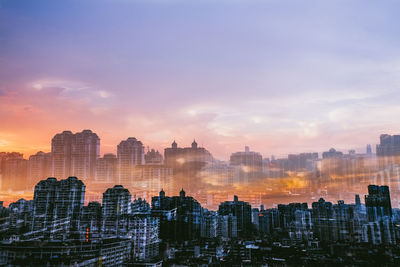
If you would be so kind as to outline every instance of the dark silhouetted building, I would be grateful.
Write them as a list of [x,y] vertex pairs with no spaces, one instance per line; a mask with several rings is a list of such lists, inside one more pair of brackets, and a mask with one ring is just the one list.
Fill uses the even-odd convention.
[[86,242],[90,242],[94,240],[98,240],[101,238],[102,220],[102,205],[98,202],[89,202],[87,206],[83,206],[81,211],[79,223],[79,228],[81,240]]
[[168,197],[163,190],[160,191],[159,196],[152,197],[152,214],[160,218],[160,236],[163,238],[177,240],[181,241],[186,240],[191,240],[200,237],[200,230],[203,210],[199,202],[190,196],[186,196],[185,190],[181,189],[179,196]]
[[367,210],[368,218],[370,222],[376,221],[385,217],[391,217],[392,215],[391,198],[390,200],[389,186],[368,185],[368,195],[365,196],[365,203]]
[[247,235],[251,231],[252,223],[251,221],[252,219],[251,205],[247,202],[239,201],[237,196],[234,196],[234,201],[226,201],[221,203],[218,210],[218,214],[223,216],[226,215],[231,215],[236,217],[237,221],[237,231],[239,237],[243,237]]
[[339,158],[343,156],[343,152],[336,151],[334,148],[331,148],[329,151],[323,152],[322,157],[323,159],[330,158]]

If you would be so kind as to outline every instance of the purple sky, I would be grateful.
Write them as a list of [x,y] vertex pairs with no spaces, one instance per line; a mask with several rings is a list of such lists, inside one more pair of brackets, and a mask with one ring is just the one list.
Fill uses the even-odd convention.
[[226,159],[231,154],[247,145],[266,156],[311,151],[323,151],[333,147],[344,150],[356,149],[362,153],[367,143],[377,143],[380,133],[399,133],[400,117],[400,22],[398,1],[289,1],[192,1],[134,0],[82,1],[2,0],[0,12],[0,150],[16,150],[30,154],[38,150],[49,151],[51,136],[66,129],[77,131],[88,128],[98,133],[102,140],[102,153],[115,151],[118,143],[129,136],[136,137],[150,147],[161,149],[176,139],[179,145],[189,145],[194,138],[219,158]]

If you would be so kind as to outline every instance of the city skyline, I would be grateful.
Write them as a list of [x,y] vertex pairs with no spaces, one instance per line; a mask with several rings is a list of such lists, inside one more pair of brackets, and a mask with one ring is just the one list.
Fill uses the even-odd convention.
[[[33,200],[20,199],[6,207],[0,200],[0,252],[0,262],[19,265],[57,265],[74,264],[118,266],[124,263],[129,266],[170,266],[180,262],[193,264],[202,260],[204,264],[218,262],[232,267],[239,260],[247,264],[275,263],[296,266],[300,263],[334,263],[346,266],[351,263],[375,266],[383,264],[398,265],[398,254],[400,209],[392,208],[390,187],[370,184],[363,205],[358,194],[354,194],[354,203],[345,203],[342,199],[333,204],[321,197],[310,205],[303,202],[279,203],[277,207],[267,208],[263,205],[256,207],[234,195],[231,200],[224,199],[215,211],[206,209],[182,188],[178,194],[170,195],[163,190],[149,199],[133,198],[129,190],[120,185],[109,187],[103,194],[102,203],[91,201],[86,204],[86,184],[75,177],[64,179],[47,178],[36,183]],[[388,257],[380,257],[384,250]],[[49,251],[53,252],[51,257],[46,256]]]
[[[65,1],[56,4],[51,1],[36,1],[32,3],[5,0],[1,2],[0,15],[1,22],[0,117],[0,151],[16,150],[30,155],[34,151],[49,150],[48,140],[54,132],[69,129],[75,132],[88,127],[102,135],[103,153],[112,152],[116,143],[132,135],[157,148],[164,147],[175,139],[186,144],[196,138],[200,145],[207,146],[217,158],[222,158],[246,145],[259,148],[263,155],[282,155],[313,150],[322,151],[332,146],[340,149],[361,149],[382,132],[393,134],[398,132],[398,61],[399,39],[396,10],[399,4],[393,2],[353,1],[351,5],[310,1],[284,1],[263,3],[259,1],[192,1],[188,3],[181,1]],[[353,12],[358,14],[355,21]]]
[[[353,146],[339,148],[339,146],[333,145],[324,147],[319,150],[311,148],[308,150],[288,150],[287,153],[262,153],[263,147],[258,147],[250,146],[246,143],[241,144],[238,148],[239,149],[226,151],[227,154],[218,153],[218,150],[214,151],[210,151],[215,158],[219,160],[229,161],[230,156],[234,153],[242,151],[245,151],[246,147],[250,148],[253,151],[261,154],[263,158],[284,158],[292,154],[309,153],[317,153],[322,156],[322,153],[327,151],[333,148],[345,154],[351,151],[361,154],[365,154],[367,150],[367,146],[371,144],[371,152],[376,153],[376,147],[379,143],[379,140],[376,135],[372,141],[364,144],[357,148],[353,144]],[[180,146],[185,147],[189,147],[193,141],[198,142],[200,147],[204,147],[209,149],[207,143],[200,142],[196,137],[187,137],[188,142],[183,142],[178,138],[174,138],[165,143],[165,145],[157,146],[153,143],[146,143],[139,137],[134,135],[122,137],[122,139],[118,141],[113,145],[110,144],[104,145],[102,140],[102,135],[92,129],[86,128],[81,128],[76,131],[65,129],[52,133],[49,139],[50,141],[56,133],[68,132],[77,133],[88,130],[99,135],[100,149],[99,155],[103,156],[107,154],[111,154],[118,155],[118,144],[125,139],[130,138],[135,138],[142,141],[145,153],[154,149],[157,151],[162,151],[166,148],[170,147],[172,142],[176,142]],[[21,147],[19,149],[5,148],[1,152],[15,152],[22,153],[24,158],[27,159],[31,156],[39,152],[43,152],[46,153],[51,152],[52,143],[48,141],[48,145],[45,146],[43,150],[34,148],[28,150],[28,149]],[[386,134],[395,135],[398,133],[386,133],[379,133],[378,136]],[[215,155],[221,155],[216,157]]]
[[[372,152],[370,145],[365,146],[365,153],[357,153],[353,150],[344,153],[332,148],[322,153],[314,152],[310,153],[290,154],[286,157],[263,158],[261,154],[247,147],[231,154],[229,161],[222,161],[215,158],[211,152],[194,141],[190,145],[182,146],[175,141],[160,151],[144,149],[147,146],[133,136],[119,142],[116,154],[100,154],[101,136],[88,129],[78,132],[65,131],[55,134],[51,141],[52,151],[47,153],[39,152],[25,160],[19,152],[0,152],[0,195],[7,204],[18,198],[31,196],[33,187],[38,180],[50,177],[62,178],[70,176],[75,176],[88,182],[88,195],[91,200],[98,200],[101,192],[107,185],[118,184],[128,187],[139,196],[148,198],[163,188],[169,192],[178,192],[182,187],[187,188],[188,192],[199,198],[206,207],[215,207],[216,201],[235,194],[254,204],[275,205],[277,201],[289,202],[295,199],[307,202],[312,201],[322,194],[329,200],[339,198],[347,201],[353,198],[352,194],[365,190],[367,184],[372,183],[392,186],[395,193],[400,187],[398,173],[400,158],[400,135],[380,134],[376,154]],[[400,204],[396,195],[393,199],[395,207]],[[348,189],[345,193],[340,189],[344,186]]]
[[124,266],[128,267],[207,266],[400,266],[400,22],[399,17],[400,1],[348,0],[321,1],[315,0],[0,0],[0,266]]

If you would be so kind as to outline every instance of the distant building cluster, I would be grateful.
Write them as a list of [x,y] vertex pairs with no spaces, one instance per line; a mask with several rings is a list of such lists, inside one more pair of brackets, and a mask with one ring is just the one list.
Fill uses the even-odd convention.
[[352,149],[346,152],[332,148],[321,153],[311,152],[292,154],[279,158],[274,156],[266,157],[246,146],[243,151],[234,152],[225,161],[216,159],[208,150],[194,141],[188,146],[181,146],[175,141],[162,152],[147,147],[135,137],[130,137],[120,142],[116,147],[116,153],[100,154],[100,137],[90,130],[74,133],[67,131],[56,134],[51,141],[51,151],[47,153],[40,151],[26,159],[19,152],[0,152],[0,192],[9,196],[6,201],[10,200],[15,191],[30,195],[37,182],[48,177],[66,178],[70,176],[80,177],[90,189],[86,194],[86,199],[90,201],[101,201],[101,194],[106,189],[116,184],[121,185],[135,193],[139,197],[149,199],[163,189],[168,192],[178,192],[182,187],[205,207],[214,210],[218,208],[219,203],[238,195],[242,199],[254,206],[265,204],[276,206],[273,195],[283,199],[287,202],[316,200],[322,197],[328,200],[341,199],[350,202],[356,193],[365,193],[369,184],[388,185],[392,191],[392,200],[396,207],[400,202],[400,136],[383,134],[374,154],[371,145],[367,145],[365,150],[361,153]]

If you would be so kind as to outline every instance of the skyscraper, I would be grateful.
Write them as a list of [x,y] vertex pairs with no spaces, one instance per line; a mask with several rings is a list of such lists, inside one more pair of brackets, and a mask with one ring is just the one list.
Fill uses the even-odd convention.
[[134,168],[136,165],[140,165],[145,163],[144,156],[144,147],[142,142],[133,137],[129,137],[127,140],[121,141],[117,148],[118,168],[118,183],[125,185],[130,185],[134,179]]
[[8,153],[3,151],[0,155],[1,170],[0,171],[1,179],[0,181],[2,189],[7,190],[11,189],[16,190],[23,190],[28,188],[27,181],[27,160],[23,159],[23,154],[15,152]]
[[79,228],[80,236],[81,240],[88,242],[97,239],[101,239],[102,213],[102,205],[98,202],[91,202],[86,206],[82,207],[82,210],[80,216],[79,224]]
[[76,176],[82,179],[94,179],[95,176],[96,162],[99,157],[100,153],[100,140],[96,133],[94,133],[90,130],[82,130],[84,131],[75,134],[72,140],[72,146],[71,153],[72,151],[71,166],[71,171],[72,175]]
[[240,181],[245,183],[254,179],[255,178],[259,177],[262,172],[263,168],[263,159],[261,154],[257,152],[251,151],[247,145],[244,152],[238,152],[231,154],[230,159],[230,166],[237,166],[240,168],[239,177]]
[[114,236],[120,234],[121,222],[125,219],[127,215],[131,214],[131,195],[129,190],[120,185],[116,185],[112,188],[108,188],[103,194],[103,204],[102,208],[103,218],[103,224],[102,228],[105,235],[109,235]]
[[182,148],[178,147],[177,143],[174,141],[170,148],[166,148],[164,151],[164,163],[167,167],[171,167],[173,170],[175,180],[179,180],[179,183],[190,191],[195,191],[199,183],[195,182],[199,171],[203,169],[208,164],[213,162],[213,158],[210,152],[206,149],[202,147],[199,147],[196,141],[193,141],[190,147],[186,147]]
[[52,160],[51,153],[45,153],[41,151],[40,151],[35,154],[36,155],[32,155],[29,157],[28,166],[28,173],[27,177],[29,185],[33,184],[42,179],[44,179],[50,176],[51,176],[51,168]]
[[151,259],[158,256],[159,248],[159,218],[155,217],[152,217],[145,213],[140,214],[136,214],[130,218],[129,223],[129,229],[131,229],[133,242],[133,250],[134,260],[141,261]]
[[59,181],[55,178],[48,178],[39,182],[35,187],[34,193],[33,230],[46,229],[49,233],[53,233],[54,229],[58,227],[58,223],[62,219],[68,219],[67,226],[70,229],[75,229],[77,226],[77,222],[79,219],[80,213],[84,203],[85,191],[86,188],[83,182],[75,177],[71,177]]
[[62,178],[67,177],[71,172],[71,160],[72,156],[71,152],[72,148],[72,143],[73,135],[71,131],[64,131],[63,133],[57,134],[53,137],[51,145],[52,145],[51,151],[52,155],[52,174],[54,177],[58,177]]
[[97,161],[96,168],[95,179],[97,182],[110,183],[117,183],[118,168],[116,155],[110,153],[108,154],[104,154],[104,156],[103,157],[98,159]]
[[236,217],[237,223],[237,228],[238,236],[243,237],[248,234],[250,230],[252,225],[251,221],[252,217],[251,206],[248,202],[239,201],[237,196],[234,196],[234,201],[226,201],[221,203],[218,210],[218,215],[231,215]]
[[175,173],[189,171],[187,170],[197,171],[213,160],[211,153],[202,147],[198,147],[197,141],[193,141],[190,147],[186,147],[182,148],[178,147],[177,143],[174,141],[170,148],[166,148],[164,151],[165,164],[170,167],[172,167]]
[[368,218],[371,222],[379,220],[385,217],[392,217],[392,209],[389,188],[388,186],[368,185],[368,195],[365,196],[365,203],[367,210]]
[[376,153],[379,159],[379,163],[381,167],[385,166],[386,164],[399,163],[400,163],[400,135],[394,135],[382,134],[380,137],[380,142],[381,143],[376,146]]
[[82,179],[93,179],[95,175],[96,162],[99,157],[100,151],[100,140],[96,133],[94,133],[90,130],[84,130],[81,132],[74,134],[70,131],[65,131],[54,136],[52,140],[52,170],[53,176],[58,177],[76,176]]

